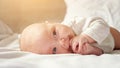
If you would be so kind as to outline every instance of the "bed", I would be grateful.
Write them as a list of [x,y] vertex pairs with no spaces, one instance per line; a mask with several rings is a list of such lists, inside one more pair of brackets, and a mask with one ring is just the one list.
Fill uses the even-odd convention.
[[[0,22],[0,68],[120,68],[120,50],[116,50],[108,54],[104,54],[100,56],[90,55],[71,54],[64,54],[46,55],[35,54],[33,53],[20,51],[19,46],[19,40],[20,34],[15,33],[5,24],[1,21]],[[109,25],[114,27],[120,31],[120,4],[119,6],[120,0],[65,0],[66,5],[67,9],[66,10],[66,14],[64,18],[63,22],[69,22],[72,18],[82,16],[95,16],[93,15],[99,16],[103,18],[107,21]],[[96,10],[95,12],[93,11]],[[87,5],[89,6],[86,6]],[[85,9],[86,8],[88,9]],[[90,12],[87,12],[88,11]]]

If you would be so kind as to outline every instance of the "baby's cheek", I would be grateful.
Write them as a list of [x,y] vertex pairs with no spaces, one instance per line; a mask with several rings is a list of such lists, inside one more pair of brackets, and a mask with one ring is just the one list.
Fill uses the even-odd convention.
[[57,54],[61,54],[72,53],[72,51],[62,48],[58,48],[56,52]]

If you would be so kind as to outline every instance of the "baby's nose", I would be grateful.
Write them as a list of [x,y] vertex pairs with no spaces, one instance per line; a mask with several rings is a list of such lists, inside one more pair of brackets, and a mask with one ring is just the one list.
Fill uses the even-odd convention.
[[60,44],[63,48],[68,49],[70,45],[70,41],[69,38],[61,38],[59,42],[60,42]]

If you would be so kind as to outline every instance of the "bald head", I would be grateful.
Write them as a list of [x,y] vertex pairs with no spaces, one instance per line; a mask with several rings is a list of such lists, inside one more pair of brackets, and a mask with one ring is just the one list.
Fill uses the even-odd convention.
[[46,34],[45,33],[45,29],[46,27],[44,23],[38,23],[30,25],[24,29],[21,35],[20,40],[20,49],[23,51],[28,51],[32,52],[36,51],[36,47],[37,48],[36,46],[38,46],[39,43],[37,42],[41,41],[42,42],[40,38],[42,38],[42,35]]
[[[46,54],[61,53],[68,53],[72,51],[68,51],[71,49],[69,49],[70,41],[74,36],[75,35],[71,28],[68,27],[59,23],[35,23],[37,24],[33,24],[25,28],[22,33],[20,39],[20,48],[22,51],[26,51],[40,54]],[[55,50],[56,50],[57,47],[57,52],[52,52]]]

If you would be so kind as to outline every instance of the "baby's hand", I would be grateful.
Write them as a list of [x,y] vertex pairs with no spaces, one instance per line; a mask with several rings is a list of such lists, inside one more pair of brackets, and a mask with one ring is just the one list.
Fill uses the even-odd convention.
[[74,53],[77,53],[85,55],[93,54],[97,55],[101,55],[103,52],[101,49],[91,45],[89,45],[93,43],[89,43],[88,39],[86,39],[86,37],[82,35],[78,35],[80,36],[77,36],[73,39],[72,44],[72,48]]
[[88,40],[86,39],[87,38],[81,35],[78,36],[74,37],[72,41],[72,49],[74,53],[82,53],[83,49],[83,47],[87,42],[88,44]]
[[103,50],[99,48],[94,46],[87,43],[83,46],[83,50],[82,48],[83,51],[79,54],[87,55],[94,54],[95,55],[99,55],[103,54]]

